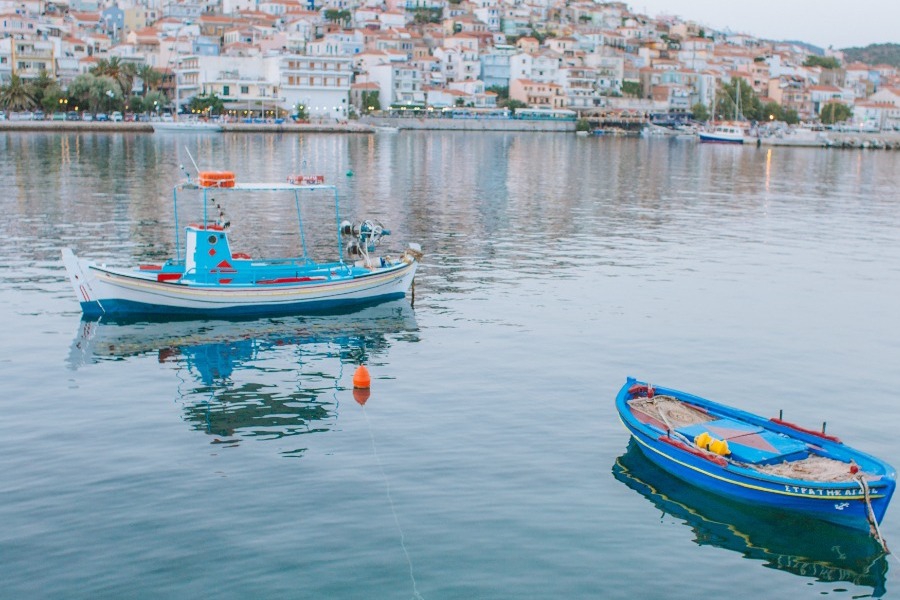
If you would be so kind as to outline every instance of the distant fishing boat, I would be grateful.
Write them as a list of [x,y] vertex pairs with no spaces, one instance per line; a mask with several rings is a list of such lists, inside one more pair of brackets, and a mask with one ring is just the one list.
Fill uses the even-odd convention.
[[219,132],[223,131],[223,127],[220,123],[197,121],[172,121],[170,122],[160,121],[158,122],[153,122],[152,125],[154,132],[185,133],[210,132]]
[[618,393],[616,404],[620,417],[641,450],[650,460],[676,477],[710,492],[755,505],[786,510],[861,530],[870,530],[883,542],[878,529],[895,488],[896,471],[886,462],[845,445],[833,436],[799,427],[780,419],[767,419],[676,390],[653,386],[629,378]]
[[[741,107],[740,80],[735,85],[734,120],[718,123],[713,125],[712,129],[702,130],[698,132],[700,142],[713,143],[738,144],[743,144],[747,138],[746,132],[747,124],[742,121]],[[712,107],[715,111],[715,100]]]
[[[321,311],[403,297],[411,285],[422,253],[419,245],[411,243],[403,253],[393,257],[375,255],[376,248],[390,232],[377,220],[366,219],[356,223],[341,220],[336,186],[326,184],[321,176],[291,176],[286,183],[236,183],[234,173],[222,171],[200,172],[198,181],[189,180],[175,187],[174,201],[176,257],[162,264],[144,264],[134,268],[114,268],[81,260],[68,248],[62,250],[62,259],[83,312],[86,317],[141,314],[226,316]],[[267,192],[279,192],[296,206],[300,241],[304,255],[288,258],[254,258],[232,250],[229,239],[230,222],[222,218],[222,212],[210,219],[211,193],[220,198],[236,195],[247,201]],[[301,203],[330,198],[334,205],[337,258],[334,262],[316,263],[307,255],[305,230],[301,214]],[[185,225],[182,236],[178,221],[178,195],[187,192],[198,202],[197,222]]]
[[743,144],[747,136],[746,135],[743,127],[737,124],[731,123],[721,123],[714,126],[712,130],[702,130],[697,133],[701,142],[707,142],[733,144]]

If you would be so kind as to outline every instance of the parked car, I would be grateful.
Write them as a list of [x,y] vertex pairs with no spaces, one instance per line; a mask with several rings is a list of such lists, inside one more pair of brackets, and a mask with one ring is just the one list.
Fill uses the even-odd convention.
[[4,121],[7,120],[7,117],[5,112],[4,111],[0,111],[0,121]]
[[100,121],[105,122],[109,121],[109,116],[105,113],[97,113],[94,118],[94,120],[100,122]]
[[171,113],[163,113],[162,117],[162,121],[169,123],[174,121],[173,117]]
[[66,113],[60,112],[56,112],[52,114],[51,120],[56,121],[63,121],[67,119],[67,117]]
[[78,112],[76,111],[68,111],[66,114],[66,120],[69,121],[81,121],[80,116]]
[[110,116],[110,120],[113,122],[122,122],[123,120],[123,116],[121,112],[119,111],[113,111]]
[[44,112],[42,111],[35,111],[32,115],[32,120],[38,121],[39,120],[44,120],[45,116]]

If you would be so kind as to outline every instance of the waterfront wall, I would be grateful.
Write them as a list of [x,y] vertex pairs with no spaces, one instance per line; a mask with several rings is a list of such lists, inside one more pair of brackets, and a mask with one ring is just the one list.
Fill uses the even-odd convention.
[[539,132],[574,132],[576,123],[572,121],[530,120],[490,118],[453,119],[441,118],[413,117],[373,117],[368,116],[360,118],[360,123],[377,127],[395,127],[402,130],[440,130],[463,131],[516,131]]
[[[49,121],[0,121],[0,131],[52,131],[133,132],[153,133],[152,123],[145,122]],[[374,132],[374,127],[354,122],[321,124],[305,123],[231,123],[223,124],[223,132],[267,133],[360,133],[369,134]]]

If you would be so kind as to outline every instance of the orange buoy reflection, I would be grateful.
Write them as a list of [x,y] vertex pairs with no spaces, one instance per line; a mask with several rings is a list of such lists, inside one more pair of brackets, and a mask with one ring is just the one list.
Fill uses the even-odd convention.
[[370,396],[370,388],[353,388],[353,398],[359,405],[364,406]]

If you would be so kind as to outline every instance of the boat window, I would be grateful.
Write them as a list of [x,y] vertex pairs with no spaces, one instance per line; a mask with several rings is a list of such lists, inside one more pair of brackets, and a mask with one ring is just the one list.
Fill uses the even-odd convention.
[[215,244],[217,241],[218,237],[215,235],[210,235],[208,239],[208,242],[211,244]]

